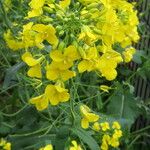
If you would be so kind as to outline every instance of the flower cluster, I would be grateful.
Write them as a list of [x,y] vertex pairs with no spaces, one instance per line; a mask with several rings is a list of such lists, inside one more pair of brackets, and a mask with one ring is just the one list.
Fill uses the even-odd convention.
[[119,122],[116,121],[115,120],[110,128],[110,124],[107,122],[103,122],[101,123],[95,122],[93,126],[93,130],[97,132],[97,133],[100,132],[102,133],[102,140],[101,149],[104,150],[108,150],[109,148],[109,146],[115,148],[119,147],[120,143],[119,141],[122,136],[121,126],[120,126]]
[[100,122],[100,117],[94,113],[92,113],[90,108],[89,107],[85,105],[81,105],[80,108],[81,113],[82,117],[81,122],[81,127],[84,129],[88,129],[89,127],[89,123],[93,123],[92,126],[91,126],[97,136],[101,136],[99,137],[102,138],[101,149],[104,150],[108,150],[110,146],[114,148],[120,147],[118,146],[120,145],[119,141],[122,136],[122,132],[120,123],[116,121],[115,120],[112,124],[112,126],[111,127],[109,122]]
[[[137,30],[137,26],[139,23],[137,16],[137,12],[134,8],[134,5],[124,0],[82,0],[70,1],[72,0],[63,0],[58,2],[46,0],[31,0],[29,4],[30,9],[25,18],[28,22],[27,24],[23,25],[22,32],[19,32],[17,36],[13,36],[10,30],[5,33],[4,37],[9,48],[16,50],[22,49],[26,52],[22,55],[22,59],[29,67],[27,75],[32,78],[38,78],[43,79],[45,74],[46,79],[51,83],[46,88],[44,94],[31,99],[30,102],[36,106],[38,110],[42,110],[48,107],[48,100],[53,106],[69,100],[69,94],[67,89],[65,89],[65,82],[71,78],[75,77],[77,73],[89,72],[94,71],[100,76],[110,81],[115,79],[117,77],[117,73],[116,69],[119,63],[130,62],[136,50],[132,47],[132,43],[139,41],[139,36]],[[49,57],[44,51],[48,45],[49,47]],[[119,50],[114,46],[116,45],[120,48]],[[53,86],[51,82],[55,84]]]
[[0,149],[3,150],[11,150],[11,144],[12,143],[8,142],[2,138],[0,140]]

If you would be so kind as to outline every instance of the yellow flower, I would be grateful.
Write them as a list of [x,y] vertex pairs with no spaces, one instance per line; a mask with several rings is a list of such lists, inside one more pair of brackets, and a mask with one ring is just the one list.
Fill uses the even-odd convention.
[[65,102],[69,100],[70,96],[67,89],[64,88],[59,85],[47,85],[46,89],[45,90],[45,95],[49,100],[52,106],[53,105],[57,105],[61,102]]
[[60,52],[62,51],[56,50],[55,50],[50,53],[50,57],[51,57],[53,61],[58,62],[60,63],[58,64],[62,64],[62,68],[66,68],[66,69],[70,68],[73,64],[74,61],[80,58],[79,53],[78,53],[76,48],[72,45],[68,46],[68,47],[64,49],[64,53]]
[[47,79],[52,80],[57,80],[59,79],[65,81],[75,76],[76,75],[75,72],[67,69],[65,68],[67,67],[63,68],[62,63],[51,61],[53,62],[49,65],[47,65],[46,70],[46,75]]
[[100,87],[100,91],[101,90],[108,93],[110,92],[108,91],[112,88],[105,85],[101,85]]
[[114,121],[112,127],[114,129],[121,129],[121,127],[119,123],[120,122]]
[[82,147],[81,149],[80,144],[79,146],[75,140],[74,140],[71,142],[73,146],[70,147],[69,150],[82,150]]
[[3,150],[11,150],[11,144],[12,143],[8,142],[2,138],[0,140],[0,148]]
[[46,145],[46,146],[39,149],[40,150],[53,150],[53,146],[50,144]]
[[117,148],[119,146],[119,142],[118,139],[114,138],[111,138],[109,142],[109,146],[110,145],[115,148]]
[[81,30],[82,30],[80,34],[79,35],[78,41],[79,40],[80,41],[81,40],[85,41],[88,45],[92,44],[93,42],[97,40],[97,36],[94,34],[90,28],[91,27],[89,27],[85,25],[86,26],[83,26]]
[[23,48],[24,46],[23,47],[23,42],[21,41],[19,41],[13,38],[13,37],[10,30],[9,30],[5,33],[4,34],[4,38],[9,48],[15,51]]
[[71,1],[72,0],[61,0],[59,3],[60,6],[64,9],[65,9],[70,5]]
[[131,47],[129,48],[125,48],[127,49],[123,52],[124,60],[126,63],[130,62],[132,60],[133,56],[134,55],[136,51],[135,48]]
[[101,123],[100,125],[103,131],[106,131],[110,129],[109,123],[107,122],[103,122],[105,123]]
[[100,132],[100,124],[97,122],[95,122],[92,127],[93,129],[94,130],[98,132],[99,130]]
[[27,50],[28,47],[32,47],[35,46],[35,33],[33,30],[32,32],[33,22],[30,22],[28,23],[24,25],[23,24],[22,38],[21,36],[22,40],[23,44],[24,42],[24,46]]
[[40,111],[41,111],[47,108],[48,106],[48,96],[47,98],[44,94],[39,96],[38,96],[30,99],[29,102],[34,105],[35,105],[35,106],[39,112]]
[[30,52],[26,52],[22,55],[22,59],[29,67],[30,65],[30,68],[27,73],[29,75],[27,76],[41,78],[42,77],[41,68],[40,62],[43,60],[43,57],[41,57],[38,59],[34,59],[31,53]]
[[118,139],[118,138],[122,137],[122,131],[120,130],[115,130],[113,136],[113,138]]
[[103,76],[108,80],[113,80],[115,79],[117,75],[117,71],[114,69],[116,68],[118,63],[122,62],[123,60],[120,54],[112,50],[112,51],[107,52],[102,55],[98,60],[97,67],[96,65],[97,69],[98,70],[102,73],[102,77]]
[[64,88],[59,85],[55,84],[57,85],[55,85],[50,84],[46,86],[44,94],[41,95],[30,99],[29,101],[30,103],[35,105],[37,109],[37,110],[41,111],[47,108],[48,106],[48,104],[50,101],[51,105],[57,105],[61,102],[65,102],[69,100],[70,96],[67,89]]
[[28,17],[26,18],[30,18],[39,16],[43,14],[42,6],[43,8],[45,1],[46,0],[31,0],[31,2],[29,4],[31,8],[31,11],[28,12]]
[[109,146],[108,144],[110,140],[111,139],[109,135],[105,134],[104,134],[102,138],[102,142],[101,149],[104,150],[108,150]]
[[55,28],[51,25],[37,24],[35,24],[32,28],[32,30],[37,32],[35,39],[35,41],[37,44],[41,43],[45,40],[46,40],[55,47],[56,47],[58,43],[58,39],[55,34],[56,34],[56,32]]
[[78,65],[78,69],[80,73],[82,73],[86,71],[90,72],[91,71],[95,69],[95,65],[98,57],[98,53],[96,48],[94,47],[92,47],[85,51],[86,54],[84,59],[83,57],[83,59]]
[[85,105],[81,105],[80,107],[80,111],[82,116],[81,123],[81,127],[85,129],[87,129],[89,127],[89,123],[94,122],[95,122],[99,119],[99,115],[97,115],[93,113],[92,114],[90,108]]
[[107,142],[103,141],[105,142],[102,142],[102,144],[100,148],[102,149],[100,150],[108,150],[109,147],[108,146]]

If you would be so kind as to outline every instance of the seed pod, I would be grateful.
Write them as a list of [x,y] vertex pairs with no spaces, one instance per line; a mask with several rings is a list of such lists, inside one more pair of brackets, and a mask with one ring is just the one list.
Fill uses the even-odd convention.
[[99,3],[94,3],[87,5],[87,9],[95,8],[99,6]]
[[45,6],[44,5],[43,10],[49,13],[53,13],[55,11],[53,9],[47,6]]
[[84,50],[82,49],[84,48],[78,47],[78,50],[82,58],[86,58],[86,54]]

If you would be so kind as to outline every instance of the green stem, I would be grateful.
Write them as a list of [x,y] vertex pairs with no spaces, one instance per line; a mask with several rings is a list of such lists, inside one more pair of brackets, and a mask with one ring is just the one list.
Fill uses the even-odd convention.
[[146,130],[150,129],[150,125],[146,127],[136,131],[131,133],[131,136],[138,134]]
[[25,109],[28,105],[27,103],[24,107],[23,107],[18,111],[12,114],[8,114],[1,112],[0,112],[3,116],[10,117],[14,117],[15,116]]
[[0,6],[2,11],[2,15],[4,20],[7,27],[12,31],[10,23],[8,19],[7,14],[3,5],[2,1],[0,0]]

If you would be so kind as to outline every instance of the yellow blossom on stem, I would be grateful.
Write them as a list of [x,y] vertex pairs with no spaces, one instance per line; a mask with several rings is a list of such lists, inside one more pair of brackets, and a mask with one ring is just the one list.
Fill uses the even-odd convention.
[[120,130],[116,130],[116,128],[113,134],[113,138],[117,139],[121,137],[122,137],[122,131]]
[[52,84],[48,85],[47,86],[45,90],[45,96],[48,97],[49,101],[50,101],[51,105],[57,105],[61,102],[65,102],[69,100],[70,98],[70,94],[68,93],[68,89],[66,89],[62,87],[61,86],[56,84],[57,85],[50,85]]
[[115,148],[117,148],[119,146],[119,142],[118,139],[114,138],[111,138],[109,142],[109,146],[110,145]]
[[41,57],[38,59],[34,59],[31,53],[30,52],[26,52],[22,55],[22,59],[29,67],[30,65],[30,68],[27,73],[29,75],[27,76],[41,78],[42,76],[41,67],[40,63],[43,59],[43,57]]
[[102,129],[102,131],[106,131],[110,129],[109,123],[107,122],[102,122],[104,123],[100,123],[100,125]]
[[120,122],[114,121],[112,127],[114,129],[121,129],[121,125],[118,123]]
[[91,72],[89,71],[95,70],[96,66],[95,67],[96,63],[96,62],[98,58],[98,53],[96,48],[94,47],[92,47],[88,49],[85,51],[85,56],[78,65],[78,69],[80,73],[82,73],[86,71]]
[[49,65],[47,65],[46,70],[46,75],[47,79],[52,80],[60,80],[58,79],[65,81],[75,76],[76,74],[75,72],[68,69],[65,68],[67,67],[63,67],[62,64],[63,63],[55,62],[54,61]]
[[34,105],[36,106],[37,110],[41,111],[47,108],[49,103],[49,101],[51,105],[57,105],[61,102],[65,102],[69,100],[70,96],[70,94],[69,94],[67,89],[66,89],[60,85],[59,84],[55,84],[55,85],[50,84],[46,86],[44,94],[41,95],[30,99],[29,102]]
[[0,148],[3,150],[11,150],[11,144],[12,143],[8,142],[2,138],[0,140]]
[[56,47],[58,43],[58,39],[56,35],[55,36],[56,32],[55,28],[51,25],[37,24],[35,24],[32,28],[32,30],[37,32],[35,39],[35,42],[38,43],[36,44],[41,43],[45,40],[47,40],[49,44],[51,44],[55,47]]
[[30,99],[29,102],[34,105],[35,105],[36,109],[39,111],[41,111],[47,108],[48,106],[48,101],[49,103],[48,98],[49,97],[47,97],[43,94],[41,95]]
[[59,2],[59,6],[60,4],[61,8],[65,9],[70,5],[71,1],[72,0],[62,0],[60,1]]
[[102,55],[98,60],[97,66],[97,70],[98,70],[102,73],[102,77],[103,76],[108,80],[114,80],[116,78],[117,74],[116,68],[118,63],[122,62],[123,60],[120,54],[114,51],[109,51],[111,52],[107,52]]
[[43,14],[42,6],[43,8],[45,1],[46,0],[31,0],[31,2],[29,4],[30,8],[31,6],[31,11],[28,12],[28,14],[27,18],[30,18],[39,16]]
[[135,48],[131,47],[130,48],[126,48],[124,52],[123,51],[124,60],[126,63],[130,62],[132,60],[133,56],[134,55],[136,51]]
[[50,57],[51,57],[53,61],[58,62],[60,63],[58,64],[62,64],[62,68],[66,68],[67,69],[73,66],[73,62],[78,59],[80,58],[79,54],[76,48],[74,47],[76,46],[71,45],[64,49],[64,52],[63,52],[59,50],[54,50],[51,52],[50,53]]
[[39,149],[40,150],[53,150],[53,146],[50,144],[46,145],[46,146]]
[[81,146],[77,144],[78,143],[74,140],[71,142],[73,146],[70,147],[69,150],[82,150]]
[[23,42],[21,41],[19,41],[13,38],[12,34],[10,30],[9,30],[5,33],[4,34],[4,38],[9,48],[15,51],[23,48],[24,46]]
[[89,123],[94,122],[95,122],[99,119],[99,115],[97,115],[93,113],[92,114],[90,108],[85,105],[81,105],[80,107],[80,111],[82,116],[81,123],[81,127],[85,129],[87,129],[89,127]]
[[107,85],[102,85],[100,86],[100,90],[101,90],[105,92],[109,93],[109,90],[112,88],[107,86]]
[[99,130],[100,132],[100,126],[99,122],[95,122],[92,127],[92,129],[98,132]]

